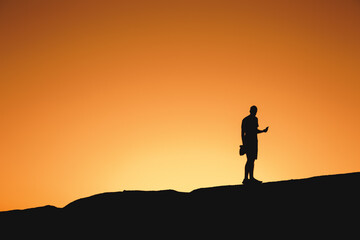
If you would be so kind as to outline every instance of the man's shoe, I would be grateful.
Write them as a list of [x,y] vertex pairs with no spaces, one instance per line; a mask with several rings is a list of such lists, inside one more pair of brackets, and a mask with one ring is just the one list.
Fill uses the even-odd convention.
[[256,184],[260,184],[263,182],[254,178],[253,178],[249,180],[251,183]]
[[251,182],[250,181],[248,178],[243,178],[245,179],[241,182],[245,185]]

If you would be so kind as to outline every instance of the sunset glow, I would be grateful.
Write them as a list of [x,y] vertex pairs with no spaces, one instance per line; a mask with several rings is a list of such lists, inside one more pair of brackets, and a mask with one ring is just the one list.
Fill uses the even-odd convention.
[[109,191],[170,189],[189,191],[200,187],[241,183],[246,156],[238,156],[241,122],[253,104],[258,107],[259,128],[269,127],[268,133],[259,135],[259,156],[255,163],[255,177],[265,182],[319,175],[360,171],[360,155],[357,144],[360,133],[360,2],[351,0],[325,1],[312,0],[290,1],[185,0],[163,1],[107,1],[72,0],[66,1],[9,1],[0,1],[0,103],[1,107],[0,128],[0,211],[40,206],[49,204],[61,207],[78,198]]

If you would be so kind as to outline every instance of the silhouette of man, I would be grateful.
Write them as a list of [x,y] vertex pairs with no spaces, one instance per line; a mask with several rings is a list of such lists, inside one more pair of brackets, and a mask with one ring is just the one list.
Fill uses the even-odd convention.
[[262,182],[254,178],[254,163],[257,158],[258,152],[258,142],[257,135],[258,133],[267,132],[269,127],[264,128],[266,129],[260,130],[258,128],[258,118],[256,117],[257,109],[256,105],[250,108],[250,115],[249,115],[243,119],[241,129],[241,135],[244,148],[245,146],[245,151],[247,159],[245,166],[245,176],[242,184],[253,183],[260,183]]

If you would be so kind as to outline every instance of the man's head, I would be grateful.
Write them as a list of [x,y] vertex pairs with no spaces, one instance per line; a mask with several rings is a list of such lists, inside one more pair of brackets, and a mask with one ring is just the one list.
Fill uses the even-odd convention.
[[250,110],[250,114],[254,116],[255,116],[257,112],[257,108],[254,104],[253,106],[251,106]]

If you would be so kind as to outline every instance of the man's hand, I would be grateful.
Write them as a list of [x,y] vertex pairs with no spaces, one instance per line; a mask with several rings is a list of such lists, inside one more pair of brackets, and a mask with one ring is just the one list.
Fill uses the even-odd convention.
[[267,132],[269,127],[267,127],[262,131],[266,133]]

